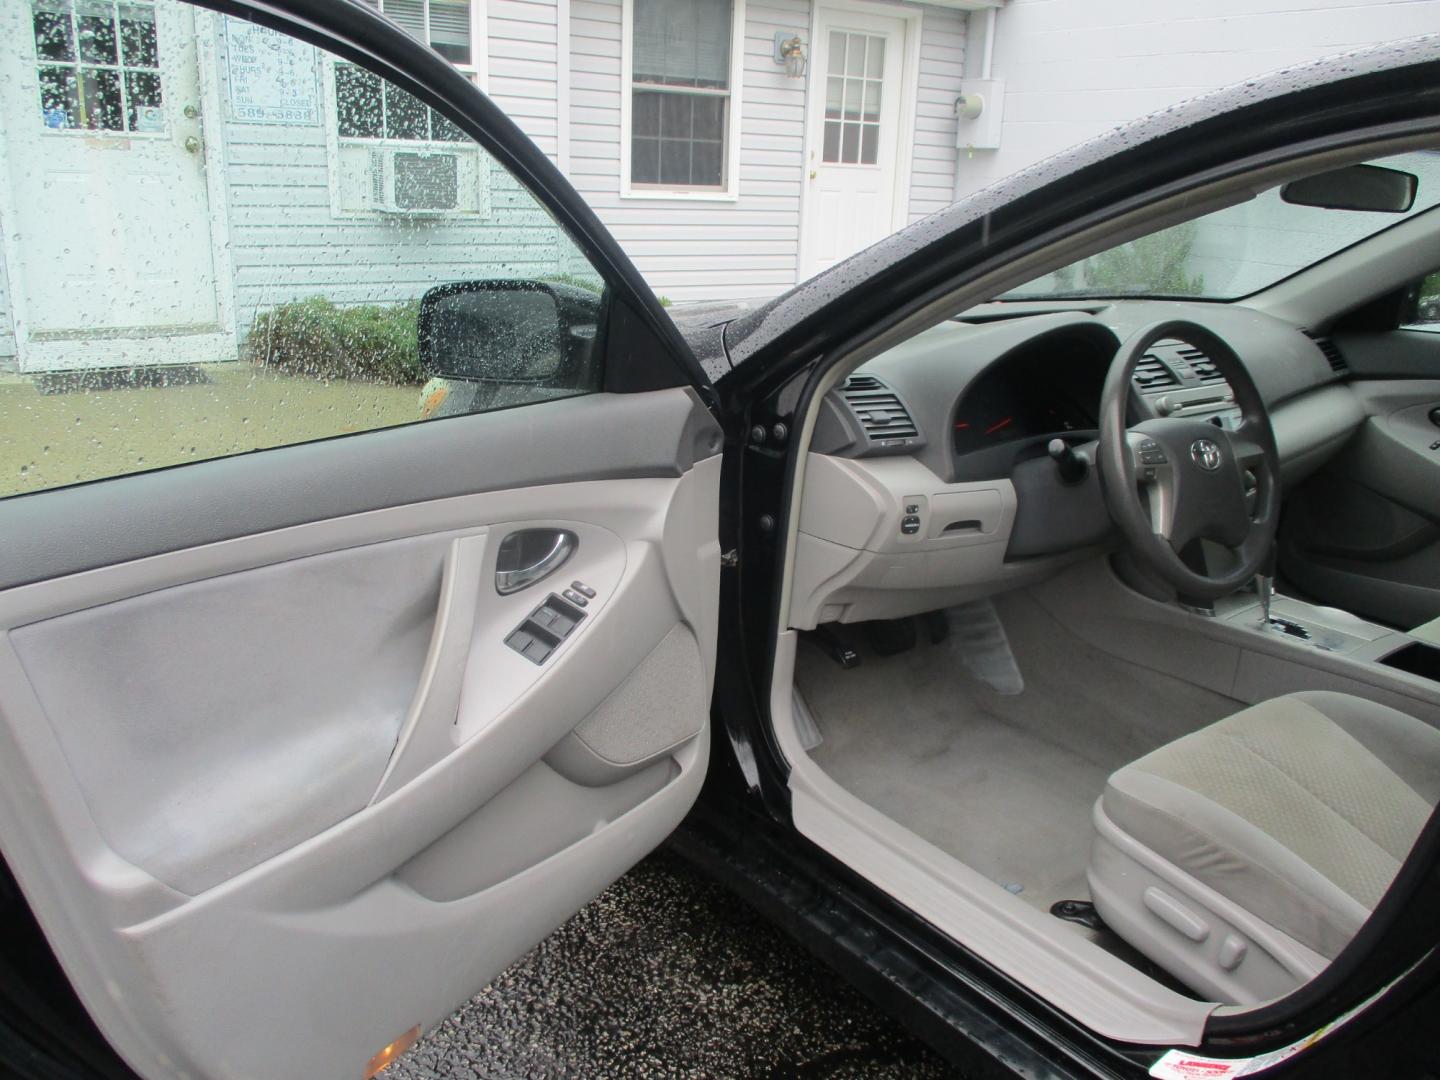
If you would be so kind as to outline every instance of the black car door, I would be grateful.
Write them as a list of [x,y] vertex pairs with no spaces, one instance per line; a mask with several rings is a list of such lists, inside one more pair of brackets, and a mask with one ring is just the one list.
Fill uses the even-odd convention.
[[[719,430],[703,398],[708,384],[655,299],[555,168],[457,69],[364,5],[333,1],[91,4],[6,4],[3,111],[9,188],[32,192],[54,225],[11,240],[8,284],[32,324],[0,406],[19,469],[5,479],[0,514],[0,850],[84,1004],[114,1048],[144,1077],[369,1076],[659,843],[686,814],[705,776],[717,614]],[[432,419],[445,384],[420,389],[426,375],[456,356],[509,407]],[[73,220],[107,222],[75,243]]]

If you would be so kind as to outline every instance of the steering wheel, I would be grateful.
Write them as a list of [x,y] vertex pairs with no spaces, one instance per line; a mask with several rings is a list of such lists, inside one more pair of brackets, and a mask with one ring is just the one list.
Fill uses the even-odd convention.
[[[1279,515],[1279,460],[1270,420],[1261,394],[1234,349],[1212,331],[1189,321],[1173,320],[1147,325],[1124,342],[1111,363],[1102,393],[1098,451],[1100,479],[1107,507],[1137,560],[1186,597],[1215,599],[1240,589],[1265,566],[1274,541]],[[1242,415],[1240,426],[1230,432],[1206,420],[1175,417],[1150,419],[1131,427],[1126,424],[1134,370],[1141,357],[1158,341],[1173,337],[1204,351],[1230,385]],[[1215,541],[1235,555],[1235,566],[1217,577],[1197,571],[1181,559],[1181,552],[1196,539]],[[1247,499],[1246,471],[1256,479],[1253,508]]]

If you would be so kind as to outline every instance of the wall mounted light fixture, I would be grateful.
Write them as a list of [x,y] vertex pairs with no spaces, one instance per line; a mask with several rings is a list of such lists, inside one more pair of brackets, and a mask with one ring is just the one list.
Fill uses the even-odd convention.
[[804,43],[798,35],[778,30],[774,37],[774,52],[773,57],[776,64],[784,66],[786,76],[790,78],[800,78],[804,76],[806,68],[806,56]]

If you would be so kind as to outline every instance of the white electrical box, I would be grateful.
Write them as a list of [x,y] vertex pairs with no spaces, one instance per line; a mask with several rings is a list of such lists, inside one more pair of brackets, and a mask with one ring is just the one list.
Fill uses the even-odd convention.
[[960,151],[998,149],[1001,143],[1004,97],[1004,81],[998,79],[961,81],[961,96],[956,103],[956,146]]

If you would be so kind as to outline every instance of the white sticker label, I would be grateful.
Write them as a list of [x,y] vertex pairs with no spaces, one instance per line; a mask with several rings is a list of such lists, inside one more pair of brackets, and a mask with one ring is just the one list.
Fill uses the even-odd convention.
[[1170,1049],[1149,1069],[1149,1075],[1157,1080],[1196,1080],[1201,1077],[1222,1080],[1256,1075],[1306,1050],[1332,1031],[1344,1024],[1380,997],[1399,981],[1402,975],[1359,1004],[1304,1038],[1272,1052],[1248,1058],[1220,1059],[1203,1057],[1187,1051]]
[[1235,1059],[1218,1059],[1202,1057],[1191,1053],[1172,1049],[1160,1058],[1150,1070],[1149,1075],[1160,1080],[1197,1080],[1204,1077],[1213,1080],[1229,1080],[1254,1074],[1281,1062],[1308,1047],[1318,1035],[1293,1045],[1258,1057]]

